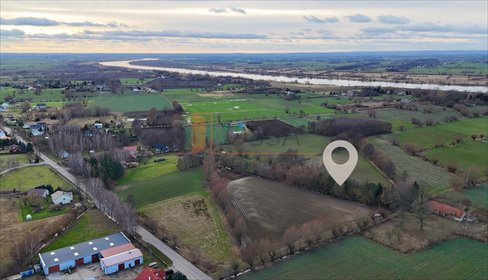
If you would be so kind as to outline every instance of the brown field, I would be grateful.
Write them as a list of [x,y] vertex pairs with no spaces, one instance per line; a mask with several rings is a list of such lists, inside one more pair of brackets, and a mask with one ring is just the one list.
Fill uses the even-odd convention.
[[[0,277],[4,277],[6,273],[10,273],[12,268],[15,264],[15,261],[12,256],[11,251],[13,247],[13,241],[22,239],[25,236],[31,232],[37,232],[38,234],[39,240],[43,240],[49,237],[44,235],[44,231],[41,229],[49,228],[57,224],[62,220],[64,215],[60,215],[48,218],[28,222],[24,222],[20,219],[15,197],[10,197],[2,196],[0,199],[0,272]],[[18,272],[19,268],[15,268],[14,271]]]
[[420,230],[420,224],[413,214],[405,212],[403,216],[399,215],[394,220],[383,223],[372,228],[363,234],[367,238],[384,245],[399,251],[403,253],[407,253],[424,249],[433,244],[435,244],[447,239],[451,239],[460,235],[468,238],[485,242],[488,238],[488,226],[482,223],[470,223],[467,227],[466,223],[461,223],[454,220],[450,217],[441,217],[433,215],[428,215],[425,221],[423,230]]
[[277,238],[281,236],[288,227],[295,226],[300,226],[305,223],[312,220],[317,219],[325,220],[330,229],[338,225],[353,221],[362,218],[370,216],[372,210],[366,207],[353,202],[342,200],[296,188],[285,184],[255,177],[246,177],[232,181],[228,185],[228,189],[232,196],[235,204],[245,217],[249,230],[248,235],[252,238],[258,238],[266,236],[273,238]]
[[[177,238],[175,245],[181,249],[183,254],[189,259],[213,272],[212,267],[219,267],[229,262],[233,257],[232,243],[230,235],[226,231],[222,214],[213,201],[207,194],[194,193],[162,201],[152,204],[143,207],[140,211],[142,215],[152,220],[158,228],[163,229],[169,234],[168,238],[171,245]],[[210,265],[205,265],[205,261],[211,263]]]

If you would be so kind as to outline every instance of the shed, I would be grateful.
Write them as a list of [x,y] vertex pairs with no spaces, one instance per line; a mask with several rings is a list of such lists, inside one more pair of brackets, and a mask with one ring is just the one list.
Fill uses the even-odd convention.
[[30,195],[38,195],[45,198],[48,196],[49,196],[49,190],[40,188],[38,189],[35,188],[33,189],[28,190],[27,194]]
[[100,260],[101,267],[105,274],[111,274],[125,269],[134,267],[143,263],[143,257],[142,253],[139,249],[135,248],[128,250],[124,249],[120,249],[121,252],[105,257]]

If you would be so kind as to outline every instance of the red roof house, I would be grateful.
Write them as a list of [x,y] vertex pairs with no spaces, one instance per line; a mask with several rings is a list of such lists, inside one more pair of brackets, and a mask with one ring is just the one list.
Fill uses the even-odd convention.
[[149,267],[145,267],[139,274],[135,279],[138,280],[164,280],[166,275],[165,270],[163,269],[156,269]]
[[432,211],[434,214],[441,215],[446,215],[453,216],[455,220],[460,221],[462,221],[466,215],[465,211],[464,211],[460,209],[446,204],[435,201],[430,201],[429,203],[429,207]]

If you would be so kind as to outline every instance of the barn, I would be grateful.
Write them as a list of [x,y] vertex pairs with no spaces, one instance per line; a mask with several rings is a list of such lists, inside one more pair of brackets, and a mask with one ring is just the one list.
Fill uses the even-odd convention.
[[129,239],[121,232],[113,234],[104,237],[80,243],[70,246],[39,254],[42,269],[45,275],[75,267],[90,263],[99,262],[101,256],[100,252],[108,249],[117,247],[121,245],[128,244],[132,245]]
[[129,244],[125,244],[107,249],[100,252],[102,258],[100,261],[102,269],[106,275],[110,274],[133,267],[139,265],[143,263],[143,256],[141,251],[133,246],[130,242]]

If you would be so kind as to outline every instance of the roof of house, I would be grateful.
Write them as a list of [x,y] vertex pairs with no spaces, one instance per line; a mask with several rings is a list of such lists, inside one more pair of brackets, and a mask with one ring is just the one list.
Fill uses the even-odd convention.
[[113,247],[103,250],[100,251],[102,257],[106,258],[129,250],[135,249],[134,245],[132,243],[129,243],[121,245],[114,247]]
[[36,194],[41,196],[45,194],[46,191],[49,192],[47,189],[31,189],[26,193],[31,194]]
[[123,150],[126,151],[137,151],[137,146],[127,146],[123,147]]
[[142,257],[142,253],[139,249],[135,248],[127,251],[121,252],[117,254],[107,257],[101,259],[100,261],[104,267],[107,267],[126,262],[127,261]]
[[108,248],[118,246],[124,244],[130,243],[130,241],[123,233],[119,232],[107,236],[66,247],[44,253],[40,254],[41,264],[49,267],[55,265],[59,264],[65,261],[72,260],[95,254],[100,252],[100,250],[104,250]]
[[156,269],[149,267],[145,267],[137,276],[135,279],[138,280],[163,280],[165,277],[166,273],[164,269],[160,268],[161,269]]
[[429,204],[429,206],[431,210],[450,215],[452,215],[458,218],[461,218],[465,213],[464,211],[458,208],[442,203],[435,201],[430,201]]
[[72,192],[66,192],[58,190],[59,191],[57,191],[52,194],[51,195],[52,199],[56,199],[55,200],[63,196],[68,196],[72,198],[73,196]]

